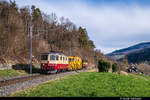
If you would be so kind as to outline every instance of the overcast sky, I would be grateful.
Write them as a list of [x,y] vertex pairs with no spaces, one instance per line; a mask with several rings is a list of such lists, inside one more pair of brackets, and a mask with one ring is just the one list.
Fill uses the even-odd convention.
[[88,32],[88,34],[91,40],[93,40],[97,48],[101,50],[104,54],[114,51],[114,50],[124,48],[142,42],[148,42],[150,38],[150,0],[16,0],[16,2],[20,8],[21,7],[27,5],[34,5],[39,8],[44,12],[48,14],[52,12],[56,13],[57,17],[65,16],[63,17],[68,18],[74,23],[78,26],[81,26],[86,28]]

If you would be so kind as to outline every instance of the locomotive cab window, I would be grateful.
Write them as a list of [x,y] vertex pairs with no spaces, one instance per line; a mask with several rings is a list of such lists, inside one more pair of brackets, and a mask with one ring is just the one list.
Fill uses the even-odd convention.
[[71,58],[67,59],[69,60],[69,62],[73,60]]
[[50,55],[50,60],[55,60],[56,56],[54,55]]
[[41,60],[48,60],[48,55],[42,55],[41,58]]

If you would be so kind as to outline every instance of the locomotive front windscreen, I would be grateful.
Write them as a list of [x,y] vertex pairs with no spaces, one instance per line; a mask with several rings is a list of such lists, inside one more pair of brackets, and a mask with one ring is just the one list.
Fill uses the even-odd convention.
[[54,55],[50,55],[50,60],[55,60],[56,58],[56,56]]
[[70,63],[72,60],[70,57],[69,59],[68,59]]
[[41,58],[41,60],[48,60],[48,55],[42,55]]
[[74,61],[76,59],[72,58],[67,59],[70,61],[68,62]]

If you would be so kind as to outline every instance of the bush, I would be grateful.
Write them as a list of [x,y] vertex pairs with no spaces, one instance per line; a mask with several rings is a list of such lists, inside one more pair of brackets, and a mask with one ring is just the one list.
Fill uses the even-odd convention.
[[117,72],[118,71],[118,67],[117,63],[114,63],[112,66],[112,70],[113,72]]
[[99,60],[98,64],[98,68],[99,72],[108,72],[108,71],[111,66],[111,64],[110,63],[103,60]]

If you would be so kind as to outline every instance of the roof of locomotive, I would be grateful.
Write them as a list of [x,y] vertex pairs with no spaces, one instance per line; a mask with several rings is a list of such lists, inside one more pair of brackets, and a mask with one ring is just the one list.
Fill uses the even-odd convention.
[[67,56],[63,53],[59,52],[46,52],[44,53],[40,53],[43,55],[53,54],[56,55],[60,55]]

